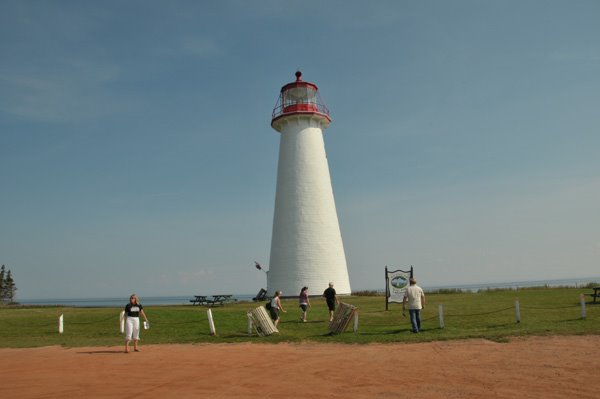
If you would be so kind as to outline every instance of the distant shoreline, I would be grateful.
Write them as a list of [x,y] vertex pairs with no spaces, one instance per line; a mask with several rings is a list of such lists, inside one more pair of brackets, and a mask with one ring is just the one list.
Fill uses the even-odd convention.
[[435,286],[423,286],[424,290],[431,291],[442,289],[449,289],[453,288],[468,291],[474,291],[498,288],[522,288],[548,286],[551,287],[557,287],[561,286],[577,288],[584,285],[595,282],[600,283],[600,277],[587,277],[583,278],[561,279],[535,280],[518,281],[508,282],[493,283],[481,284],[467,284],[457,285]]
[[[508,289],[544,286],[555,287],[559,286],[574,287],[576,288],[591,283],[596,282],[600,283],[600,277],[588,277],[586,278],[560,279],[536,280],[472,284],[461,284],[437,286],[431,286],[423,285],[424,291],[432,291],[448,289],[454,289],[475,292],[480,290],[504,288]],[[17,298],[17,303],[21,305],[64,306],[81,307],[121,307],[127,302],[127,298],[49,298],[23,299]],[[190,305],[189,300],[193,298],[194,294],[179,296],[154,296],[142,297],[142,303],[147,306],[170,305]],[[251,301],[255,294],[233,294],[238,301]],[[385,289],[383,288],[368,290],[356,290],[355,292],[373,291],[383,293]]]

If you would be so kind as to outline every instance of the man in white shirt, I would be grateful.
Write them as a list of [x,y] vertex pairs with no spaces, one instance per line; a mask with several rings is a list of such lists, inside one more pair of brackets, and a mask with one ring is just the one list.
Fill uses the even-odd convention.
[[409,311],[412,329],[412,333],[417,333],[421,330],[420,310],[425,308],[425,297],[422,288],[417,285],[415,279],[411,277],[409,280],[410,284],[406,289],[403,300],[403,311],[405,310],[407,301],[409,306]]

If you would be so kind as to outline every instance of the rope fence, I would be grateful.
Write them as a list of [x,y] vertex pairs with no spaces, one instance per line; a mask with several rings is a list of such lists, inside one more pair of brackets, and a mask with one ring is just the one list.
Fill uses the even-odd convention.
[[[515,323],[521,323],[521,311],[527,311],[526,316],[531,315],[530,311],[541,312],[580,308],[580,319],[586,319],[587,315],[586,303],[583,293],[580,297],[580,303],[561,306],[545,306],[521,304],[517,297],[512,306],[506,306],[491,310],[468,313],[444,313],[443,304],[438,304],[438,312],[420,320],[423,322],[429,322],[435,319],[439,319],[440,328],[445,328],[444,319],[448,319],[481,317],[506,312],[515,311]],[[22,323],[0,318],[0,323],[15,329],[34,329],[52,327],[58,327],[58,332],[63,333],[65,325],[84,326],[98,324],[105,324],[111,320],[119,323],[119,332],[124,333],[124,312],[97,319],[89,320],[77,320],[83,318],[89,318],[89,315],[66,315],[62,314],[56,319],[35,323]],[[152,325],[161,328],[168,328],[172,326],[178,326],[204,323],[208,322],[212,336],[216,334],[213,318],[209,308],[205,317],[202,313],[194,313],[195,319],[185,320],[170,320],[173,316],[166,318],[152,318]],[[388,323],[368,322],[367,326],[378,327],[389,326],[390,317],[384,317]],[[354,331],[358,331],[358,315],[354,322]],[[364,314],[372,314],[380,312],[369,311]],[[390,315],[387,312],[381,315]]]
[[513,311],[515,312],[515,319],[516,323],[521,323],[521,311],[555,311],[559,310],[580,308],[580,319],[586,319],[587,315],[585,296],[582,294],[580,297],[580,303],[562,306],[542,306],[524,305],[520,303],[518,297],[515,301],[514,305],[510,306],[483,312],[469,313],[453,313],[445,314],[443,311],[443,305],[438,303],[438,310],[437,314],[425,318],[421,318],[421,322],[427,322],[435,319],[439,319],[440,329],[445,327],[444,318],[466,318],[491,315],[504,312]]
[[478,313],[466,314],[446,314],[443,316],[448,317],[463,317],[482,316],[487,315],[504,312],[505,311],[514,309],[514,307],[510,306],[512,307],[508,307],[491,311]]
[[54,325],[56,325],[56,321],[55,320],[47,322],[42,323],[28,324],[16,324],[8,320],[2,319],[0,319],[0,323],[6,324],[7,325],[11,327],[22,328],[37,328],[46,327]]
[[[79,321],[75,319],[67,318],[64,314],[50,320],[38,323],[22,323],[11,321],[6,319],[0,318],[0,323],[12,328],[25,329],[35,329],[56,326],[61,322],[56,320],[62,317],[62,324],[64,325],[87,326],[85,325],[103,324],[109,321],[119,321],[119,315],[111,315],[100,319],[83,321]],[[196,324],[200,321],[205,321],[204,318],[194,320],[176,321],[165,321],[155,317],[152,321],[153,326],[179,326],[189,324]]]

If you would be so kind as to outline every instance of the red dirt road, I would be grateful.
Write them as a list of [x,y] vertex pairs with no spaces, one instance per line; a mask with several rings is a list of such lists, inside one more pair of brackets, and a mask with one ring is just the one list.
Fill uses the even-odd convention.
[[484,340],[476,340],[406,344],[343,345],[339,344],[222,344],[141,346],[142,352],[125,354],[121,347],[0,349],[1,371],[0,398],[70,398],[75,397],[98,398],[131,397],[152,398],[287,398],[299,396],[317,398],[600,398],[600,336],[516,338],[509,343],[496,343]]

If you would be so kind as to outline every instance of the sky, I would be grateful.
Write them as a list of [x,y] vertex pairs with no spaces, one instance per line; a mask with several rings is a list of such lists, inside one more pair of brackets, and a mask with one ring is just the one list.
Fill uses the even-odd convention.
[[433,286],[600,276],[600,23],[600,3],[596,1],[294,1],[35,1],[3,0],[0,4],[0,262],[13,272],[19,298],[60,298],[181,295],[253,294],[266,285],[265,274],[253,268],[255,259],[268,269],[273,216],[279,136],[269,125],[280,88],[300,69],[304,80],[316,83],[333,119],[324,137],[352,289],[385,289],[384,268],[403,269],[413,266],[420,285]]

